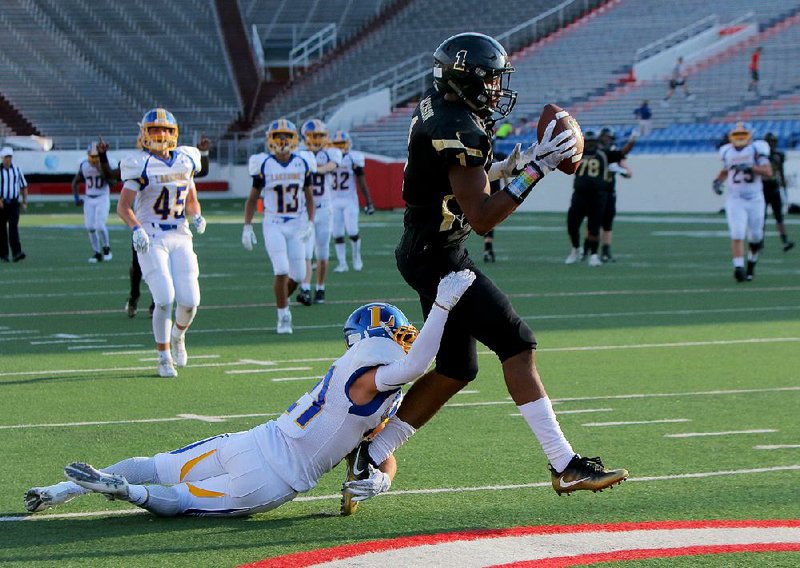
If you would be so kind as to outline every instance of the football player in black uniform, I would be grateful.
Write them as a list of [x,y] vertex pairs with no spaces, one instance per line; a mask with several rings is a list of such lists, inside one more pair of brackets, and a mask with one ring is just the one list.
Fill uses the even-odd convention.
[[[609,181],[609,160],[604,150],[599,147],[599,139],[595,131],[587,130],[584,134],[584,150],[581,162],[575,174],[571,203],[567,213],[567,230],[572,247],[571,252],[565,260],[565,264],[573,264],[589,255],[589,266],[600,266],[602,263],[598,256],[599,236],[601,222],[609,195],[607,188]],[[587,218],[587,234],[584,245],[584,255],[581,256],[579,245],[581,223]]]
[[[471,230],[483,235],[513,213],[543,176],[576,153],[574,132],[568,129],[554,136],[555,119],[548,126],[540,141],[521,153],[516,147],[505,161],[492,163],[491,128],[495,118],[508,116],[517,96],[508,86],[513,69],[503,48],[495,39],[475,32],[456,35],[443,42],[434,54],[434,88],[425,93],[413,114],[408,139],[408,159],[404,174],[403,196],[406,203],[403,234],[396,250],[397,265],[404,279],[418,292],[424,316],[437,309],[435,295],[439,279],[452,270],[471,269],[478,277],[449,316],[433,370],[420,377],[406,395],[397,413],[363,452],[363,445],[356,449],[354,463],[367,454],[372,462],[382,462],[382,456],[400,446],[454,395],[478,375],[477,342],[483,343],[499,357],[509,393],[548,457],[553,487],[560,494],[580,490],[599,490],[622,481],[629,475],[625,469],[607,471],[599,458],[583,458],[575,453],[563,434],[539,376],[535,362],[536,341],[531,330],[513,308],[507,296],[472,262],[464,245]],[[510,171],[517,172],[513,180],[496,194],[490,194],[489,183]]]
[[763,189],[766,205],[772,209],[773,214],[780,237],[783,244],[783,251],[787,252],[796,246],[794,242],[789,240],[786,231],[784,224],[782,190],[785,190],[786,186],[784,170],[785,154],[777,149],[778,139],[773,133],[769,132],[764,136],[764,140],[769,144],[770,150],[769,159],[772,165],[773,176],[762,178],[763,185]]
[[618,149],[615,144],[615,134],[613,129],[605,126],[600,132],[600,144],[609,161],[608,182],[603,189],[607,194],[604,201],[604,210],[601,221],[601,254],[600,258],[602,262],[615,262],[611,252],[613,222],[616,215],[616,174],[618,173],[626,178],[631,178],[631,171],[624,162],[627,154],[633,147],[637,136],[631,136],[622,149]]

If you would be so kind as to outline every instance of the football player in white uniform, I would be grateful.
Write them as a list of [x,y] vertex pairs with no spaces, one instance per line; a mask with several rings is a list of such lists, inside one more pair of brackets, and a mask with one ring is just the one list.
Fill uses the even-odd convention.
[[[64,468],[69,481],[30,489],[25,494],[26,509],[32,512],[44,510],[91,491],[131,502],[158,515],[239,516],[272,510],[316,486],[321,476],[332,469],[368,436],[376,431],[394,414],[402,397],[401,387],[422,375],[435,357],[449,312],[476,277],[472,271],[464,270],[446,275],[439,284],[434,306],[419,334],[399,309],[387,303],[371,303],[358,308],[348,317],[343,330],[347,349],[313,388],[288,407],[284,415],[247,431],[219,435],[150,457],[129,458],[100,470],[82,462],[73,463]],[[351,514],[359,501],[387,491],[397,470],[393,455],[377,466],[363,464],[369,478],[343,484],[342,513]],[[348,478],[357,464],[348,460]]]
[[332,224],[331,203],[331,191],[335,176],[335,171],[341,162],[342,156],[339,150],[329,146],[328,130],[320,119],[311,119],[302,124],[301,131],[304,147],[315,156],[316,170],[312,177],[314,201],[316,209],[313,238],[305,240],[306,276],[301,284],[300,292],[296,301],[309,307],[312,303],[310,287],[312,278],[311,267],[311,259],[316,256],[316,287],[313,303],[325,303],[325,286],[329,261]]
[[[194,319],[200,300],[199,267],[186,217],[190,217],[196,232],[202,235],[206,226],[197,197],[193,177],[201,168],[201,157],[198,148],[177,145],[179,133],[177,121],[171,113],[160,107],[146,112],[140,124],[141,150],[123,159],[120,164],[120,176],[124,183],[117,209],[118,216],[134,231],[132,240],[144,278],[151,292],[155,305],[152,322],[158,356],[158,374],[162,377],[177,377],[176,367],[186,366],[185,332]],[[177,302],[173,325],[172,310],[173,302]]]
[[[112,259],[108,230],[106,226],[110,208],[109,181],[101,170],[100,160],[97,143],[91,143],[87,150],[87,159],[81,162],[79,169],[72,181],[72,191],[76,206],[83,206],[85,227],[88,231],[90,241],[93,251],[93,256],[89,259],[89,263],[96,263]],[[85,187],[85,199],[80,198],[79,187],[82,182]]]
[[274,278],[273,288],[277,307],[277,334],[289,334],[293,332],[289,298],[305,276],[306,269],[303,241],[313,229],[315,210],[311,186],[312,165],[296,152],[300,138],[295,125],[286,119],[278,119],[271,123],[266,133],[268,153],[251,156],[249,166],[252,183],[251,191],[245,205],[242,245],[250,252],[257,241],[252,224],[259,196],[263,196],[264,209],[263,226],[264,243],[273,268]]
[[[722,146],[718,152],[723,162],[723,168],[713,182],[713,190],[721,196],[723,188],[727,188],[725,210],[730,233],[735,281],[740,282],[752,280],[759,252],[763,246],[764,233],[765,205],[762,184],[762,176],[772,176],[772,169],[769,159],[770,149],[768,144],[762,140],[753,141],[753,131],[749,125],[739,122],[729,134],[729,143]],[[744,240],[748,240],[747,264],[745,269]]]
[[363,153],[351,150],[351,139],[348,133],[344,131],[337,131],[332,140],[332,144],[343,152],[343,159],[335,174],[332,198],[333,210],[333,233],[338,264],[335,272],[346,272],[349,268],[346,258],[345,232],[351,241],[352,262],[354,270],[359,271],[364,267],[361,257],[361,242],[358,223],[359,205],[356,187],[360,190],[365,202],[364,212],[368,215],[374,214],[375,209],[366,182],[364,173],[365,161]]

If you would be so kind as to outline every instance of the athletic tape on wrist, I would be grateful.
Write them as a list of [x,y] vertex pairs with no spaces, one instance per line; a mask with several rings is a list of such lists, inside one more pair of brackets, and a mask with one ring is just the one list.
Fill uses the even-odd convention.
[[510,182],[504,189],[518,204],[522,203],[527,196],[538,181],[544,177],[542,170],[532,162],[525,166],[521,173]]

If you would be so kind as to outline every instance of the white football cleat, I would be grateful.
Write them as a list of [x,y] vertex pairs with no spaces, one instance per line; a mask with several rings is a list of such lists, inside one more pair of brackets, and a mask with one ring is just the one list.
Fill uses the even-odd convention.
[[592,254],[589,259],[589,266],[594,267],[602,266],[602,262],[598,256],[597,254]]
[[286,315],[279,317],[277,325],[276,330],[278,334],[293,334],[292,323],[292,318],[290,313],[286,314]]
[[170,358],[166,360],[163,360],[158,363],[157,372],[160,377],[167,378],[174,378],[178,376],[177,370],[176,370],[173,362]]
[[27,511],[32,512],[39,512],[61,504],[65,503],[80,495],[71,491],[67,488],[63,488],[58,485],[45,487],[34,487],[26,491],[24,498]]
[[185,335],[178,337],[171,335],[171,351],[175,366],[179,368],[187,366],[188,356],[185,344]]
[[356,272],[360,272],[363,268],[363,264],[362,260],[359,255],[359,257],[353,259],[353,268]]
[[334,270],[334,272],[339,273],[341,273],[349,271],[349,267],[348,267],[347,263],[339,263]]
[[580,252],[578,248],[572,248],[571,252],[565,260],[564,263],[568,265],[574,264],[579,260],[580,256]]
[[96,469],[90,465],[82,462],[73,462],[64,468],[65,475],[69,480],[86,489],[103,494],[112,499],[120,498],[127,501],[129,494],[129,485],[127,481],[124,477],[118,475],[105,473]]

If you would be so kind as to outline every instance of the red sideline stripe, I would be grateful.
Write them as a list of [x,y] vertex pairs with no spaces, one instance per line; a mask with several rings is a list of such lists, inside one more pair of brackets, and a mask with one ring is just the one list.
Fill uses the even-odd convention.
[[649,549],[635,549],[612,552],[533,560],[492,566],[494,568],[561,568],[585,565],[602,562],[616,562],[657,558],[737,553],[778,552],[785,552],[800,551],[800,544],[792,543],[764,543],[762,544],[738,545],[716,545],[675,548]]
[[380,552],[388,550],[458,541],[538,534],[555,534],[604,531],[613,532],[623,532],[637,530],[651,530],[701,528],[800,527],[800,520],[795,519],[779,520],[716,520],[684,521],[658,521],[634,523],[538,526],[456,532],[413,536],[359,543],[297,553],[262,560],[241,566],[244,568],[301,568],[319,563],[348,558],[372,552]]
[[[67,182],[33,182],[29,184],[28,190],[30,195],[72,195],[71,183]],[[226,181],[206,181],[204,182],[196,181],[196,186],[199,192],[225,192],[229,190],[229,183]],[[115,184],[112,188],[112,193],[116,194],[121,191],[121,184]]]

